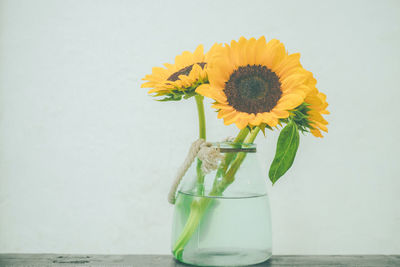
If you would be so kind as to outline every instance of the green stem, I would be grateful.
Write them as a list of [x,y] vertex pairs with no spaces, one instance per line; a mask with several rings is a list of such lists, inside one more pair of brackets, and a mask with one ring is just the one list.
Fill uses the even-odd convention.
[[[220,166],[217,171],[216,176],[214,181],[214,185],[216,183],[218,178],[224,176],[229,166],[229,165],[234,158],[235,154],[233,153],[230,153],[226,154],[224,161]],[[248,126],[243,129],[241,130],[240,131],[234,140],[234,143],[243,143],[249,132]]]
[[255,140],[260,130],[260,128],[259,127],[255,127],[251,132],[250,136],[249,136],[245,139],[245,143],[253,143]]
[[[221,181],[217,186],[218,187],[217,192],[222,192],[234,181],[235,177],[235,175],[245,158],[247,153],[243,152],[239,152],[231,165],[229,169],[223,177]],[[247,143],[253,143],[258,134],[260,130],[260,128],[256,127],[251,131],[250,135],[246,138],[244,142]]]
[[234,143],[243,143],[243,142],[247,136],[249,132],[249,128],[247,127],[246,127],[239,131],[239,132],[237,136],[234,140]]
[[[203,101],[204,97],[200,95],[196,95],[195,97],[197,109],[198,111],[199,131],[199,138],[202,139],[206,140],[206,126],[205,119],[204,106]],[[197,164],[196,168],[197,176],[197,191],[198,195],[203,195],[204,193],[204,179],[205,175],[203,173],[201,169],[202,162],[198,159],[197,160]]]
[[200,95],[196,95],[195,98],[198,112],[199,126],[199,138],[202,139],[206,140],[206,128],[205,119],[204,106],[203,101],[204,97]]
[[183,251],[184,247],[190,239],[193,234],[197,228],[198,225],[202,217],[208,206],[211,202],[212,198],[204,198],[200,200],[194,200],[191,205],[190,213],[183,230],[180,236],[176,242],[173,249],[173,253],[178,260],[182,261]]
[[[183,253],[184,248],[187,243],[195,231],[205,212],[214,199],[210,198],[202,198],[199,200],[194,200],[192,203],[189,216],[183,229],[183,230],[178,239],[175,243],[173,250],[173,254],[177,259],[182,261]],[[209,194],[211,196],[217,196],[221,195],[226,188],[234,181],[234,177],[240,166],[245,158],[246,154],[245,152],[239,152],[237,156],[226,174],[219,183],[215,183],[212,189]],[[237,135],[243,140],[247,143],[253,143],[260,130],[257,126],[248,137],[248,130],[245,135],[242,131]]]
[[201,196],[204,195],[204,181],[205,175],[202,170],[201,168],[202,164],[202,161],[199,159],[197,159],[196,171],[197,173],[197,195]]

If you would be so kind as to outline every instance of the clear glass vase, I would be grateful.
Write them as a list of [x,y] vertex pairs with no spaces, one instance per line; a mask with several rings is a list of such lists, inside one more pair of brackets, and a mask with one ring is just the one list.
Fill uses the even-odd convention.
[[242,144],[225,142],[214,144],[224,156],[218,169],[208,174],[203,174],[200,160],[194,163],[186,173],[181,183],[181,187],[177,194],[172,231],[172,252],[175,258],[184,263],[202,266],[239,266],[255,264],[265,261],[272,256],[272,244],[270,210],[266,186],[266,177],[262,172],[258,163],[255,144]]

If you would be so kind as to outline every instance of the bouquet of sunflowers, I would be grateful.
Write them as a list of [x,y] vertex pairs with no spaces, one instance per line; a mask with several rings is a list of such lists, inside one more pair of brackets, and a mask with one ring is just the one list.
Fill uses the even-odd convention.
[[[177,259],[183,261],[183,251],[207,211],[212,205],[213,197],[221,197],[230,185],[235,181],[237,174],[246,158],[244,147],[248,144],[252,144],[260,131],[265,135],[267,130],[280,130],[275,155],[269,169],[269,178],[274,185],[292,165],[299,145],[299,132],[305,133],[309,132],[317,137],[322,137],[321,131],[327,132],[327,122],[322,115],[328,114],[326,96],[316,88],[316,80],[311,72],[302,67],[299,53],[289,54],[282,43],[274,38],[267,42],[265,37],[248,39],[241,37],[238,42],[234,40],[229,44],[214,44],[206,54],[201,44],[193,53],[186,51],[176,57],[174,64],[164,64],[165,67],[154,67],[151,74],[144,77],[142,87],[151,88],[149,93],[160,101],[177,101],[194,97],[198,111],[199,125],[199,142],[194,143],[170,195],[170,202],[175,204],[175,193],[182,177],[197,156],[196,175],[196,189],[192,192],[198,197],[192,199],[188,209],[186,220],[172,247],[172,252]],[[216,101],[211,105],[218,113],[218,118],[222,118],[225,125],[235,124],[239,130],[231,144],[239,150],[221,156],[221,147],[206,143],[206,127],[203,101],[205,96]],[[215,172],[215,178],[209,189],[205,189],[204,178],[210,170]],[[208,156],[199,157],[202,148]],[[203,264],[200,262],[186,260],[185,262]],[[208,198],[198,198],[205,195]]]

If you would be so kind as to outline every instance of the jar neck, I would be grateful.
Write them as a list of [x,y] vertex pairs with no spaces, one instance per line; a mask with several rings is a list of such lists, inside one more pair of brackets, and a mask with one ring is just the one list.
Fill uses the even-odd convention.
[[252,143],[245,143],[225,142],[214,142],[216,143],[212,143],[212,146],[216,148],[219,148],[221,154],[222,153],[236,153],[240,152],[249,153],[257,153],[256,144]]

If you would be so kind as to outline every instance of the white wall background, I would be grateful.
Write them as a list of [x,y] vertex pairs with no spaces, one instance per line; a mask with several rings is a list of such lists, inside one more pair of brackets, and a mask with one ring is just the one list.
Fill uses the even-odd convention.
[[[300,149],[293,167],[270,191],[273,214],[274,254],[363,254],[400,253],[399,105],[400,97],[400,1],[153,1],[3,1],[0,6],[0,253],[35,253],[45,252],[68,253],[168,254],[173,207],[167,203],[166,196],[172,179],[190,144],[197,136],[195,100],[177,103],[160,103],[152,100],[140,86],[142,77],[151,71],[151,67],[172,61],[176,54],[193,49],[201,42],[208,48],[215,42],[228,42],[241,36],[277,38],[284,42],[290,52],[301,52],[304,66],[315,73],[320,90],[327,94],[332,115],[328,116],[330,132],[322,139],[302,135]],[[208,105],[209,140],[219,140],[236,133],[235,127],[225,127]],[[277,137],[275,132],[266,138],[258,137],[260,161],[265,162],[265,172],[272,159]]]

